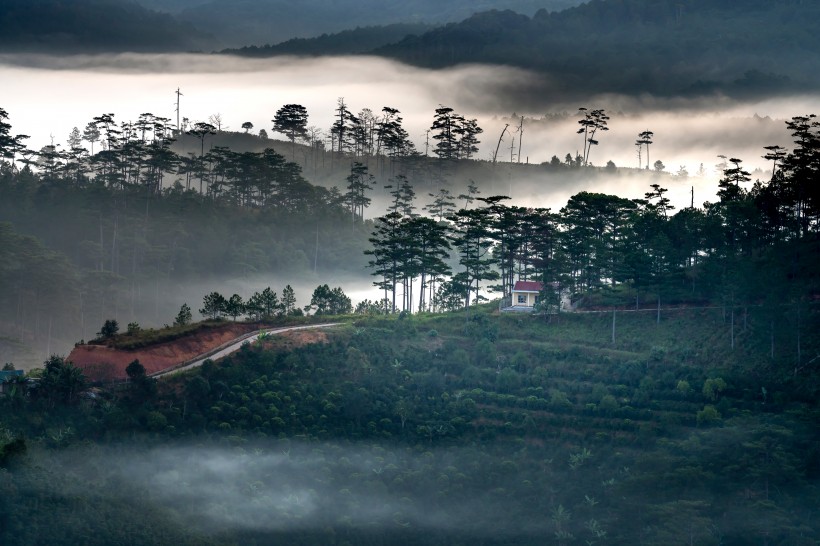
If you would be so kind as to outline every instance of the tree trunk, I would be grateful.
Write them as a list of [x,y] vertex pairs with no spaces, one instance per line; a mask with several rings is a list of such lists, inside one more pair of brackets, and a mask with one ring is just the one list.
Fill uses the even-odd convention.
[[660,324],[661,308],[661,303],[660,294],[658,295],[657,306],[657,313],[656,324]]
[[797,325],[796,329],[797,339],[797,361],[795,369],[795,376],[796,376],[801,366],[801,344],[800,321],[801,318],[800,313],[800,305],[798,301],[797,308]]
[[774,360],[774,350],[775,346],[774,341],[774,323],[773,319],[770,323],[770,359]]
[[613,308],[612,319],[612,342],[614,345],[616,338],[616,312]]

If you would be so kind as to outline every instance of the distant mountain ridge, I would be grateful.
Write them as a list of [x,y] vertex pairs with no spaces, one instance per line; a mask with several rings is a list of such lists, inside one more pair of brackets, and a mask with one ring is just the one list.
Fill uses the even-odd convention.
[[820,33],[815,32],[815,22],[820,20],[820,2],[752,0],[741,3],[727,0],[595,0],[554,13],[543,9],[529,16],[508,10],[479,12],[458,23],[450,23],[419,34],[411,33],[369,50],[363,46],[375,35],[390,36],[374,27],[262,48],[245,48],[235,53],[258,56],[288,53],[327,55],[361,52],[391,58],[422,67],[439,68],[468,63],[500,64],[530,69],[545,75],[550,83],[538,93],[587,96],[603,93],[641,94],[646,93],[663,96],[694,96],[723,94],[740,97],[814,91],[820,83],[816,60],[820,54]]
[[443,2],[439,0],[300,0],[296,2],[288,0],[139,0],[142,5],[158,10],[173,13],[176,17],[216,36],[229,47],[275,44],[295,38],[308,38],[337,33],[355,28],[408,23],[435,25],[462,20],[478,12],[494,9],[511,9],[531,16],[540,9],[561,10],[578,4],[583,0],[448,0]]
[[[467,63],[508,65],[532,70],[545,76],[538,89],[521,91],[548,98],[589,97],[603,93],[696,96],[722,94],[737,97],[768,96],[780,93],[814,92],[820,84],[816,60],[820,54],[820,34],[814,29],[820,17],[820,2],[799,0],[595,0],[577,5],[578,0],[455,0],[451,2],[380,0],[305,0],[297,4],[276,0],[139,0],[149,6],[177,11],[178,17],[194,23],[182,23],[169,13],[154,12],[131,0],[4,0],[0,5],[0,52],[41,51],[50,53],[214,51],[223,47],[217,38],[190,25],[203,25],[204,30],[220,27],[219,36],[228,37],[235,32],[244,37],[243,48],[225,51],[246,56],[372,54],[419,66],[441,68]],[[278,28],[287,28],[290,35],[307,35],[326,23],[338,26],[356,20],[355,28],[310,38],[256,41],[262,35],[275,36]],[[458,22],[429,24],[423,21],[438,21],[483,8],[508,6],[530,14],[496,9],[476,13]],[[557,12],[550,9],[575,5]]]
[[421,23],[397,23],[397,24],[359,28],[332,34],[327,34],[314,38],[295,38],[275,45],[253,46],[224,50],[223,53],[231,53],[244,56],[259,57],[266,57],[278,55],[301,55],[316,56],[332,54],[337,55],[343,55],[367,53],[407,37],[423,34],[433,29],[433,26]]
[[549,74],[557,88],[572,89],[584,88],[592,92],[679,94],[697,94],[721,91],[734,94],[813,89],[820,81],[816,60],[820,50],[820,36],[815,29],[816,21],[820,20],[820,2],[750,0],[743,3],[726,0],[593,0],[582,5],[558,12],[539,11],[531,18],[508,11],[491,11],[477,14],[459,23],[451,24],[379,49],[375,53],[421,66],[441,67],[464,63],[487,63],[513,65]]
[[187,23],[181,23],[169,15],[148,10],[132,1],[116,0],[3,0],[0,4],[0,52],[27,52],[34,51],[68,53],[87,53],[123,51],[150,52],[183,51],[202,50],[215,44],[215,38],[197,30]]

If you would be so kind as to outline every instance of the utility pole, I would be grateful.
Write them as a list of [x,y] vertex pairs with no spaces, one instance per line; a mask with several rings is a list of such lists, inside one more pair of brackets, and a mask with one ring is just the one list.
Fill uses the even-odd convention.
[[524,117],[522,114],[518,130],[519,134],[518,158],[518,163],[520,163],[521,153],[521,149],[523,138],[523,129]]
[[180,97],[184,95],[181,93],[179,88],[178,88],[175,93],[177,97],[176,104],[177,126],[177,130],[179,133],[180,127]]

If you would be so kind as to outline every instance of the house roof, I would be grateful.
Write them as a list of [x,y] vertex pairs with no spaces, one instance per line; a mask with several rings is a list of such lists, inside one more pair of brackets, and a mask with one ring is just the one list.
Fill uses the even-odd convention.
[[541,292],[544,286],[542,282],[534,281],[517,281],[513,287],[513,291],[518,292]]

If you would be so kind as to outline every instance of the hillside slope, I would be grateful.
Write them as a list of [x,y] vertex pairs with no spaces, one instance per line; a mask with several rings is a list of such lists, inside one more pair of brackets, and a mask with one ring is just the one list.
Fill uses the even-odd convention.
[[[732,350],[728,322],[720,309],[663,311],[659,324],[654,313],[619,313],[613,343],[610,313],[537,317],[500,315],[486,308],[456,315],[361,320],[356,327],[331,333],[328,344],[299,347],[254,347],[178,383],[175,389],[196,383],[199,390],[189,398],[188,418],[207,431],[223,430],[248,439],[278,436],[302,453],[293,436],[301,436],[336,477],[329,488],[318,473],[306,476],[350,522],[353,542],[451,544],[482,534],[485,544],[539,544],[563,531],[565,537],[616,544],[634,544],[642,538],[653,544],[667,544],[694,519],[700,523],[693,536],[702,544],[714,544],[713,528],[729,543],[741,544],[764,532],[786,543],[820,535],[811,513],[794,509],[816,497],[818,439],[809,385],[817,386],[817,373],[806,370],[790,378],[790,338],[777,336],[783,346],[773,364],[761,344],[763,315],[752,311]],[[361,521],[356,503],[340,489],[356,494],[379,491],[392,512]],[[373,451],[351,467],[332,461],[351,443]],[[438,530],[429,521],[430,510],[445,515],[453,525]],[[261,530],[246,530],[240,537],[262,541],[272,535]],[[187,428],[175,412],[163,412],[174,428]],[[286,517],[288,507],[271,509],[274,522]],[[761,464],[766,449],[776,449],[776,458]],[[287,538],[303,544],[307,537],[294,531]],[[262,492],[274,486],[262,479]],[[292,488],[303,478],[286,480]],[[404,530],[395,521],[410,523]]]
[[222,323],[220,324],[207,324],[207,328],[198,328],[179,338],[139,348],[123,349],[108,345],[86,344],[75,346],[67,358],[81,369],[89,380],[107,382],[126,379],[125,368],[135,360],[139,360],[148,375],[159,372],[208,352],[244,334],[260,328],[259,324],[239,323]]
[[[504,9],[485,11],[419,35],[395,36],[395,43],[371,50],[372,54],[385,56],[415,65],[438,68],[470,63],[487,63],[523,67],[550,77],[537,93],[551,93],[558,97],[612,93],[698,96],[718,94],[745,97],[814,90],[819,80],[812,61],[820,51],[820,43],[812,25],[820,16],[820,6],[813,2],[730,2],[723,0],[656,1],[652,0],[596,0],[560,11],[540,10],[531,16]],[[300,42],[300,49],[314,54],[334,55],[334,40],[323,39]],[[346,32],[345,43],[366,42],[373,29]],[[268,54],[281,53],[273,47]],[[265,51],[251,50],[255,56]]]
[[[462,20],[477,12],[492,9],[511,9],[531,15],[541,8],[561,9],[578,4],[580,0],[451,0],[447,2],[428,0],[397,1],[393,0],[303,0],[296,3],[283,0],[212,0],[197,2],[175,11],[177,17],[217,36],[230,47],[273,44],[295,38],[311,38],[326,33],[337,33],[358,27],[404,23],[438,24]],[[170,0],[143,0],[144,4],[160,10],[164,4],[171,4]]]
[[773,543],[807,545],[818,540],[820,445],[816,415],[818,375],[814,368],[792,370],[796,334],[816,345],[818,310],[812,309],[799,325],[775,330],[776,357],[769,355],[767,314],[751,306],[731,345],[731,323],[721,307],[655,312],[617,312],[614,331],[612,312],[547,316],[503,315],[486,306],[444,315],[373,316],[327,333],[324,343],[298,345],[276,338],[246,347],[226,359],[159,382],[157,391],[135,382],[115,392],[111,401],[50,408],[37,398],[15,402],[27,411],[0,412],[0,455],[21,432],[33,449],[11,459],[36,463],[12,465],[0,475],[0,504],[11,521],[26,520],[25,527],[0,526],[0,540],[17,544],[72,544],[90,529],[101,544],[127,538],[131,544],[183,544],[178,536],[196,537],[196,544],[321,544],[345,541],[350,544],[487,545],[540,545],[560,537],[561,544],[675,544],[683,535],[696,544],[750,544],[764,534]]
[[133,51],[139,52],[188,51],[214,47],[216,43],[213,37],[197,30],[187,23],[181,23],[168,15],[148,10],[133,2],[125,0],[85,0],[81,2],[63,2],[55,0],[4,0],[0,5],[0,51],[5,52],[87,53]]

